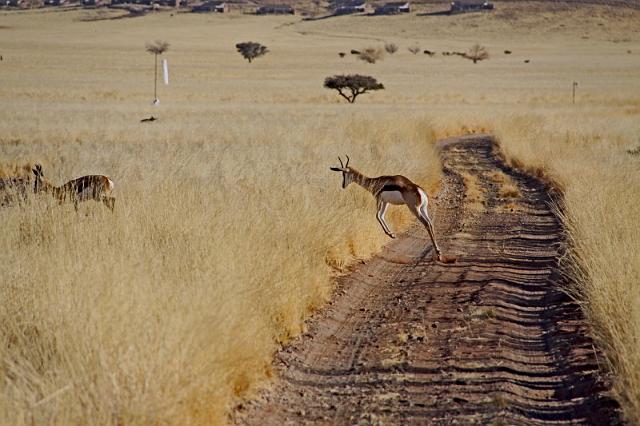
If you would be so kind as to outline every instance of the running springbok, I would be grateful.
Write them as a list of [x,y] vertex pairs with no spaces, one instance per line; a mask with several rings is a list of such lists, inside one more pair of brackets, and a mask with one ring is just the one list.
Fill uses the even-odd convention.
[[77,212],[78,208],[78,203],[92,199],[99,202],[103,202],[113,213],[115,202],[115,198],[109,195],[114,187],[114,183],[109,177],[102,175],[89,175],[74,179],[61,186],[57,187],[45,180],[41,164],[36,164],[32,170],[35,176],[34,193],[49,192],[62,203],[68,200],[73,202]]
[[333,171],[342,172],[343,180],[341,188],[345,189],[350,183],[354,182],[368,191],[377,199],[377,218],[385,233],[392,238],[395,238],[395,234],[391,232],[384,218],[388,204],[400,205],[406,204],[409,209],[420,221],[424,225],[428,232],[434,247],[438,260],[443,260],[440,249],[436,243],[433,225],[427,211],[428,199],[426,192],[407,178],[401,175],[391,176],[383,176],[372,178],[366,176],[354,168],[349,166],[350,159],[346,155],[346,166],[339,157],[341,167],[329,167]]

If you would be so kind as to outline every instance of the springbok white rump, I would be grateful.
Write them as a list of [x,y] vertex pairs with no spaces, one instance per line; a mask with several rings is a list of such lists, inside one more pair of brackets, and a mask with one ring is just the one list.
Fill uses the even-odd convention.
[[99,202],[103,202],[113,213],[115,202],[115,198],[109,195],[114,187],[114,183],[109,177],[102,175],[89,175],[80,177],[72,180],[61,186],[57,187],[45,180],[41,165],[37,163],[32,170],[35,176],[34,193],[45,192],[51,193],[61,203],[68,200],[73,202],[77,212],[78,208],[78,203],[92,199]]
[[349,166],[350,159],[347,155],[345,165],[339,157],[341,167],[329,167],[333,171],[342,172],[343,177],[342,188],[346,187],[353,182],[370,192],[377,199],[377,218],[385,233],[393,239],[396,235],[390,231],[384,217],[389,204],[399,205],[406,204],[410,211],[417,217],[427,230],[431,239],[438,260],[442,260],[441,252],[436,242],[433,225],[427,209],[428,199],[426,192],[407,178],[401,175],[389,176],[383,176],[372,178],[366,176],[354,168]]

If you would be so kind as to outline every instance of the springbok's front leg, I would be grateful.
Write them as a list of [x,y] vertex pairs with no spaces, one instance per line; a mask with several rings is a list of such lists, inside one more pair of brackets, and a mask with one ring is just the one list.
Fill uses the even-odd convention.
[[391,232],[384,218],[388,205],[388,203],[384,202],[382,199],[378,198],[377,202],[378,206],[378,210],[376,216],[385,233],[391,238],[395,238],[395,234]]

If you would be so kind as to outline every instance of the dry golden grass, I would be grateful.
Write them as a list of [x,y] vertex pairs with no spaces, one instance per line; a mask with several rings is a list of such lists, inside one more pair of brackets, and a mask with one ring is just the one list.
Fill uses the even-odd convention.
[[[63,163],[43,152],[50,148],[65,153],[64,162],[73,168],[68,176],[107,170],[116,183],[116,214],[95,203],[85,203],[77,216],[71,206],[58,206],[44,194],[24,208],[2,209],[1,261],[6,271],[0,293],[3,301],[0,344],[5,376],[14,378],[4,391],[3,418],[46,423],[75,423],[90,418],[97,422],[152,423],[166,420],[183,424],[213,415],[221,420],[229,402],[268,371],[269,357],[277,344],[300,332],[304,318],[326,300],[331,289],[331,264],[342,269],[356,258],[366,258],[386,240],[375,219],[375,207],[370,196],[355,190],[341,191],[339,176],[331,173],[327,166],[337,161],[334,156],[347,149],[364,170],[403,169],[418,179],[433,179],[438,175],[434,159],[429,177],[422,164],[411,165],[403,154],[404,149],[417,150],[422,157],[435,159],[418,118],[398,125],[345,111],[342,118],[309,125],[308,116],[291,113],[287,118],[252,119],[239,130],[235,119],[223,120],[210,133],[176,139],[159,127],[152,138],[138,140],[107,137],[99,142],[83,143],[83,152],[74,152],[73,144],[53,140],[46,144],[26,144],[11,155],[37,155],[58,182]],[[394,226],[405,226],[410,222],[406,214],[395,210]],[[205,143],[202,139],[229,141]],[[233,136],[240,130],[245,139]]]
[[465,188],[465,195],[468,206],[474,209],[479,210],[483,210],[484,208],[483,204],[485,200],[485,193],[483,188],[475,175],[467,173],[462,173],[462,177]]
[[522,196],[520,191],[515,182],[505,182],[500,186],[498,193],[499,196],[505,199],[508,198],[518,198]]
[[[58,183],[83,174],[103,173],[115,180],[116,213],[94,203],[83,205],[79,215],[43,195],[23,207],[0,209],[0,264],[4,265],[0,281],[0,418],[9,424],[77,424],[222,423],[232,402],[269,375],[269,360],[277,345],[303,329],[303,320],[326,300],[331,290],[331,277],[355,259],[370,256],[387,240],[375,219],[372,197],[355,188],[340,190],[340,177],[327,169],[347,152],[355,165],[368,174],[403,173],[433,190],[439,174],[431,143],[436,137],[467,132],[495,131],[509,154],[561,181],[566,190],[566,212],[584,276],[583,300],[616,377],[616,390],[631,421],[640,422],[640,322],[638,206],[638,159],[624,151],[638,145],[640,96],[629,88],[639,87],[640,13],[599,7],[565,8],[550,13],[533,4],[503,6],[494,14],[474,14],[451,17],[351,17],[301,22],[295,17],[266,17],[157,14],[131,20],[85,21],[97,12],[3,12],[0,100],[0,160],[5,164],[41,162],[49,178]],[[321,88],[325,76],[344,73],[373,74],[387,89],[344,106],[333,92]],[[160,107],[151,107],[153,57],[144,52],[145,41],[168,40],[172,85],[160,88]],[[410,54],[405,47],[416,44],[431,50],[464,50],[477,41],[488,48],[492,58],[475,65],[459,58]],[[387,41],[399,44],[399,52],[374,65],[335,53]],[[250,39],[267,45],[271,53],[249,65],[235,51],[234,44]],[[393,226],[406,226],[411,219],[399,209],[393,211]],[[577,106],[570,105],[571,81],[579,81]],[[152,113],[161,119],[153,124],[137,122]]]
[[31,163],[22,164],[18,164],[13,162],[7,162],[9,163],[0,164],[0,179],[6,178],[17,177],[31,179],[32,172],[31,170],[33,166]]
[[522,195],[515,181],[508,175],[500,171],[496,170],[489,173],[489,178],[498,183],[499,184],[498,191],[498,196],[504,199],[511,198],[518,198],[522,196]]

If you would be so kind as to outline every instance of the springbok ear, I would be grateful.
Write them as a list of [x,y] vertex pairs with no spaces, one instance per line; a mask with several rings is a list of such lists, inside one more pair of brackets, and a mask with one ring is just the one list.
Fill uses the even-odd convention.
[[330,170],[340,172],[344,171],[343,170],[339,168],[335,167],[330,167]]

